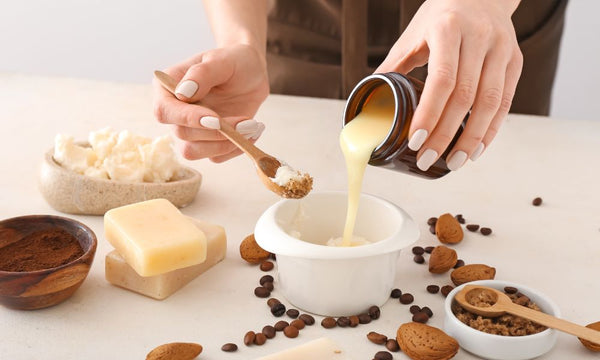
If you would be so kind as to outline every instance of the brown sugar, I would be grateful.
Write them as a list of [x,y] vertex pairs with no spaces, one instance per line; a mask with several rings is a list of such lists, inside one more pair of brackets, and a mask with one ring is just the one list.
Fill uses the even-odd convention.
[[67,264],[83,255],[84,251],[76,238],[68,232],[62,229],[55,229],[32,233],[20,240],[0,248],[0,270],[11,272],[23,272],[40,270],[52,268]]

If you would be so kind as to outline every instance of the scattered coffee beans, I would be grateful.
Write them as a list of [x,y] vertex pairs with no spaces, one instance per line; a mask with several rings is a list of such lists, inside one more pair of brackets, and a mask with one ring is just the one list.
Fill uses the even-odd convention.
[[431,309],[428,307],[426,306],[421,309],[422,312],[426,313],[429,318],[433,317],[433,313]]
[[467,224],[466,226],[467,230],[471,231],[472,232],[476,232],[479,228],[480,226],[476,224]]
[[425,323],[429,320],[429,318],[425,312],[420,311],[420,312],[415,313],[412,318],[412,321],[422,323],[424,324]]
[[306,325],[303,320],[299,319],[294,319],[290,324],[290,325],[295,327],[299,330],[300,330],[304,329]]
[[368,313],[358,314],[359,323],[362,324],[366,324],[370,323],[372,319],[370,315]]
[[267,325],[263,327],[262,332],[268,339],[274,338],[276,335],[276,331],[275,327],[270,325]]
[[422,256],[424,255],[415,255],[413,258],[414,262],[419,264],[423,264],[425,261],[424,257]]
[[263,285],[263,287],[270,291],[273,291],[274,290],[274,286],[272,282],[265,282]]
[[386,351],[380,351],[376,353],[373,359],[374,360],[393,360],[393,358],[392,354]]
[[321,322],[322,327],[329,329],[333,328],[337,326],[337,324],[336,320],[332,317],[325,317]]
[[480,232],[481,234],[486,236],[491,234],[492,233],[492,229],[487,227],[482,227],[480,230]]
[[271,308],[275,305],[280,303],[280,301],[278,299],[274,298],[269,298],[267,301],[267,305]]
[[259,345],[259,346],[265,344],[267,340],[267,337],[262,333],[256,333],[255,336],[254,340],[254,344]]
[[515,287],[508,286],[504,288],[505,293],[510,294],[516,294],[518,291],[519,290]]
[[274,326],[274,327],[276,331],[283,331],[286,327],[290,325],[287,321],[281,320],[277,322],[276,322]]
[[434,235],[436,234],[435,225],[431,225],[429,228],[430,233]]
[[271,312],[274,316],[279,317],[281,316],[286,312],[286,308],[284,304],[278,303],[271,307]]
[[350,322],[349,326],[351,327],[355,327],[358,326],[360,322],[358,316],[354,315],[353,315],[349,317]]
[[541,197],[537,197],[532,200],[532,204],[535,206],[540,206],[542,203],[543,202]]
[[412,305],[409,309],[410,313],[413,314],[414,314],[421,311],[421,310],[420,306],[416,305]]
[[290,325],[290,326],[285,327],[283,331],[284,335],[289,338],[295,338],[299,335],[299,331],[298,328],[295,327]]
[[412,253],[415,255],[422,255],[424,252],[424,248],[420,246],[416,246],[412,248]]
[[461,267],[465,265],[465,264],[464,260],[460,259],[458,259],[457,262],[454,267],[455,269]]
[[402,294],[401,290],[397,288],[396,288],[391,291],[391,295],[389,295],[393,298],[399,298]]
[[308,314],[302,314],[298,317],[307,325],[310,326],[314,324],[315,322],[315,321],[314,317]]
[[406,294],[402,294],[399,301],[403,304],[411,304],[414,300],[414,299],[413,295],[409,293],[404,293]]
[[236,344],[232,343],[225,343],[221,348],[222,351],[227,352],[233,352],[237,351],[238,348]]
[[465,219],[464,219],[462,214],[457,214],[455,217],[456,220],[461,224],[465,224]]
[[265,275],[261,277],[259,281],[260,285],[264,285],[265,282],[269,282],[273,283],[274,281],[274,280],[273,276],[269,275]]
[[259,297],[260,298],[265,298],[270,296],[270,292],[267,288],[263,286],[258,286],[260,287],[256,287],[254,291],[255,296]]
[[435,226],[435,225],[437,222],[437,217],[431,217],[427,220],[427,224],[431,226]]
[[256,335],[254,331],[248,331],[245,335],[243,341],[246,346],[249,346],[254,343],[254,342]]
[[374,343],[380,345],[382,345],[386,343],[388,339],[385,335],[372,331],[367,334],[368,341],[369,340]]
[[394,339],[388,339],[385,344],[386,349],[392,352],[398,352],[400,349],[398,342]]
[[435,248],[434,246],[428,246],[424,248],[424,251],[429,254],[431,254]]
[[290,309],[286,311],[286,315],[290,317],[291,318],[296,319],[299,315],[299,311],[296,309]]
[[454,287],[450,285],[445,285],[441,287],[441,292],[444,297],[447,297],[450,292],[454,289]]
[[276,254],[272,253],[270,254],[270,258],[274,261],[276,261]]
[[260,265],[260,270],[267,272],[267,271],[271,271],[274,267],[274,263],[270,261],[263,261]]
[[368,313],[371,318],[371,319],[375,320],[379,318],[381,313],[380,309],[379,307],[374,305],[369,308]]
[[346,317],[342,316],[344,317],[339,317],[337,320],[337,325],[340,327],[348,327],[350,324],[350,319],[347,317]]
[[435,294],[439,292],[440,288],[438,285],[428,285],[426,288],[427,291],[432,294]]

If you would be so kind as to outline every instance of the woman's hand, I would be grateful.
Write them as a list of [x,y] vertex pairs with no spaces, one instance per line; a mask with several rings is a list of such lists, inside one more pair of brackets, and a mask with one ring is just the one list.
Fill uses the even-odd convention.
[[264,56],[249,45],[240,44],[206,51],[164,71],[179,82],[174,96],[166,90],[155,80],[153,85],[154,93],[154,114],[160,123],[174,124],[174,134],[184,141],[182,152],[183,156],[188,159],[210,158],[213,162],[222,162],[240,154],[240,150],[216,130],[219,126],[219,120],[228,122],[249,139],[256,141],[264,129],[264,125],[252,119],[269,92],[268,80]]
[[509,111],[522,66],[522,55],[518,46],[511,16],[518,4],[518,0],[428,0],[421,7],[376,72],[393,72],[407,73],[416,67],[428,64],[428,73],[423,92],[409,131],[409,148],[419,150],[417,166],[422,170],[427,170],[447,148],[467,113],[471,109],[470,117],[462,134],[447,158],[447,164],[450,170],[458,170],[469,158],[475,161],[490,144]]

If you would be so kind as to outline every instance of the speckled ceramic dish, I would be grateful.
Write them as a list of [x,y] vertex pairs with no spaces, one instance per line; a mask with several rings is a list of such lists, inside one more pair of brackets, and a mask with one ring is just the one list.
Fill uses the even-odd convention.
[[158,198],[165,198],[178,207],[183,207],[191,203],[199,190],[202,178],[201,174],[192,168],[184,167],[179,178],[174,181],[163,183],[130,183],[93,178],[79,174],[64,168],[54,161],[53,156],[54,150],[50,149],[45,155],[41,169],[40,184],[40,191],[47,202],[55,209],[62,212],[71,214],[102,215],[107,211],[113,208],[142,201]]

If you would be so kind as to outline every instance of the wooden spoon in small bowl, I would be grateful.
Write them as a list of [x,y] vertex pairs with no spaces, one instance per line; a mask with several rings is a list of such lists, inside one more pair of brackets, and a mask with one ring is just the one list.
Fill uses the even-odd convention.
[[[230,125],[224,121],[220,121],[220,127],[219,131],[252,159],[256,166],[258,174],[264,184],[267,188],[281,197],[298,199],[307,195],[312,188],[313,178],[307,173],[302,174],[283,164],[277,159],[261,150],[239,133]],[[174,95],[177,84],[177,82],[166,73],[159,71],[155,71],[154,75],[164,88]],[[275,183],[277,171],[281,168],[288,172],[289,178],[282,186],[276,182]]]
[[[484,286],[472,285],[465,285],[455,296],[455,300],[466,310],[476,314],[488,317],[497,317],[505,313],[509,313],[532,321],[539,324],[568,333],[600,345],[600,331],[590,329],[533,309],[513,303],[509,296],[502,292],[496,289]],[[475,305],[479,299],[485,299],[490,301],[491,305]]]

